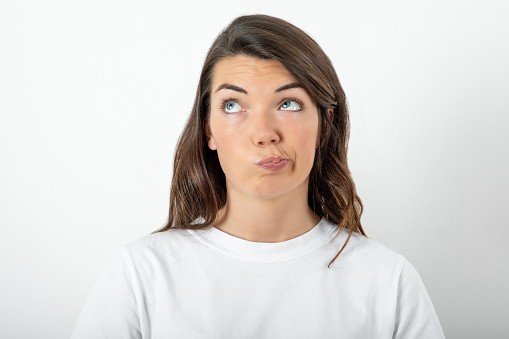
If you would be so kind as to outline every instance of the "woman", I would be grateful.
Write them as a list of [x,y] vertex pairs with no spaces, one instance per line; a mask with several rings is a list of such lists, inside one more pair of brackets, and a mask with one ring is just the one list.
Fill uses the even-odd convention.
[[76,326],[73,338],[443,338],[442,330],[428,295],[415,269],[402,257],[366,237],[360,222],[362,207],[347,165],[348,115],[345,95],[330,61],[315,41],[298,28],[280,19],[261,15],[237,17],[218,37],[209,51],[202,71],[193,110],[176,148],[168,224],[160,230],[126,246],[109,265],[97,283]]

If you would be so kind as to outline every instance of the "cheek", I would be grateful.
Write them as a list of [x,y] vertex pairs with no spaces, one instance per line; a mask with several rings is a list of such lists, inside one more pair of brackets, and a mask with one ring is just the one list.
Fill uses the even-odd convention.
[[219,151],[223,150],[225,151],[231,148],[235,148],[232,146],[238,145],[240,132],[234,128],[227,127],[225,128],[216,128],[212,134],[211,140]]
[[219,126],[217,125],[212,129],[213,133],[208,143],[209,147],[214,146],[218,156],[223,171],[228,172],[230,168],[235,168],[239,167],[241,158],[239,155],[241,151],[240,147],[242,140],[239,140],[239,131],[228,126]]
[[292,145],[295,158],[295,171],[303,175],[309,175],[314,163],[316,148],[316,139],[318,132],[314,127],[315,125],[312,120],[307,123],[292,131],[293,140]]
[[218,117],[213,114],[210,118],[209,125],[209,129],[208,133],[209,133],[208,145],[210,149],[215,150],[221,150],[231,142],[231,138],[236,134],[231,132],[231,127],[223,121]]
[[299,132],[299,146],[302,149],[309,151],[310,155],[314,157],[314,150],[316,149],[319,136],[318,129],[318,121],[313,121],[309,123],[302,129]]

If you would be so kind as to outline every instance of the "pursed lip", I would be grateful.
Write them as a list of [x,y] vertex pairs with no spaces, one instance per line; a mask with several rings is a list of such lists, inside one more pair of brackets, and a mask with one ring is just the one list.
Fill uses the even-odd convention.
[[255,164],[258,165],[262,165],[271,162],[277,163],[283,160],[289,160],[279,155],[271,155],[273,156],[266,157],[258,160]]

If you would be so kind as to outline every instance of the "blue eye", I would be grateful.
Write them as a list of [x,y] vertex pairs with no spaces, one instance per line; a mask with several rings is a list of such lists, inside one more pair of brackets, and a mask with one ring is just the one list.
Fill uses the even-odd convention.
[[283,110],[295,111],[299,111],[302,109],[301,104],[296,101],[292,100],[286,100],[281,104],[280,108]]
[[233,101],[226,101],[224,105],[224,111],[227,113],[236,113],[242,110],[242,107],[237,102]]

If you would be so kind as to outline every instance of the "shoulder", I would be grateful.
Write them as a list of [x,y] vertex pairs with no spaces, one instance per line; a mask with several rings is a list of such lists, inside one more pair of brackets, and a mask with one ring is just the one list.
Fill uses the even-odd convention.
[[[337,268],[348,266],[362,267],[365,271],[381,273],[386,273],[389,275],[399,275],[404,267],[408,262],[402,255],[390,249],[373,239],[354,232],[350,237],[343,251],[333,264],[332,267]],[[340,235],[334,241],[335,245],[333,246],[334,250],[339,251],[346,241],[348,237],[348,232],[342,231],[346,234]]]
[[[375,290],[384,295],[393,294],[395,299],[397,295],[405,294],[404,299],[412,300],[416,300],[418,294],[427,299],[426,291],[422,281],[418,273],[412,264],[402,255],[390,249],[373,239],[355,233],[351,236],[349,241],[344,250],[330,267],[337,275],[347,276],[361,286],[369,290]],[[337,253],[345,241],[338,239],[339,243],[335,247]],[[347,234],[341,239],[346,239]],[[411,294],[415,294],[414,298]]]
[[184,229],[173,229],[167,231],[155,233],[144,236],[125,245],[123,250],[124,254],[132,260],[137,261],[146,259],[151,260],[158,258],[160,259],[168,256],[177,257],[186,253],[190,253],[194,247],[200,246],[199,242],[190,230]]
[[352,247],[355,251],[357,255],[362,256],[367,260],[395,262],[400,261],[403,259],[402,255],[390,249],[376,240],[359,234],[355,233],[351,236]]
[[364,295],[368,297],[372,306],[378,304],[385,313],[389,304],[394,311],[394,338],[445,338],[430,298],[418,273],[412,264],[402,255],[390,249],[373,239],[357,234],[352,234],[349,242],[345,248],[344,258],[342,253],[334,264],[335,271],[344,275],[348,273],[353,282],[353,286],[361,288],[356,290],[368,291]]

